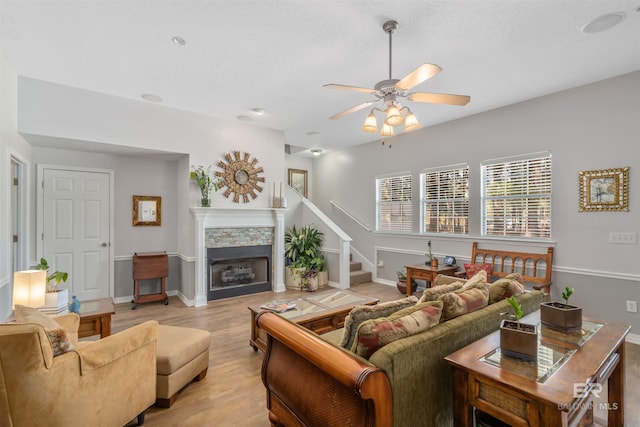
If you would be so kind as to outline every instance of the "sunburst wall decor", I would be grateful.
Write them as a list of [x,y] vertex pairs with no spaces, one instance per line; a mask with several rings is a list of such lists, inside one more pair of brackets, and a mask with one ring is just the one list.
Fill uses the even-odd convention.
[[251,161],[251,155],[248,153],[242,153],[239,151],[233,151],[233,157],[231,153],[224,155],[225,161],[219,161],[217,165],[224,170],[218,171],[214,174],[224,179],[224,182],[220,184],[220,187],[228,187],[223,194],[228,198],[234,193],[233,202],[238,203],[242,197],[242,203],[249,203],[249,195],[253,199],[257,199],[257,195],[255,191],[262,192],[263,188],[258,183],[260,182],[265,183],[265,178],[258,175],[264,171],[262,167],[257,166],[258,160],[254,157]]

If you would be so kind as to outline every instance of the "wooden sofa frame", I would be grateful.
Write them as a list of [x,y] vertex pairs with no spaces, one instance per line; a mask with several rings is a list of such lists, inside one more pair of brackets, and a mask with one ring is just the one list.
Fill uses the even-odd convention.
[[384,372],[366,360],[352,354],[345,358],[345,350],[329,345],[316,335],[280,316],[270,312],[259,313],[256,320],[260,328],[267,332],[267,347],[263,362],[262,379],[267,391],[267,405],[271,425],[275,427],[290,427],[320,425],[343,425],[369,427],[393,427],[393,401],[390,381]]
[[498,250],[478,247],[478,242],[473,242],[471,258],[471,264],[478,263],[490,263],[493,267],[492,276],[496,276],[502,278],[512,273],[520,273],[524,282],[530,284],[534,289],[543,291],[545,295],[545,300],[549,300],[550,296],[550,289],[552,282],[552,268],[554,248],[548,247],[546,253],[533,253]]

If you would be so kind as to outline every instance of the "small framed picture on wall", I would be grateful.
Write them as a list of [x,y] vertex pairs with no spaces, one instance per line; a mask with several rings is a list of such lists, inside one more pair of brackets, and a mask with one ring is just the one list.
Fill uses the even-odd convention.
[[133,195],[132,222],[133,226],[161,226],[161,197],[157,196],[145,196]]
[[628,211],[628,167],[618,168],[599,170],[579,171],[579,180],[580,192],[579,196],[580,212],[595,211]]
[[295,189],[298,193],[307,198],[308,196],[307,188],[308,184],[307,180],[308,174],[307,170],[295,169],[290,168],[288,171],[288,185]]

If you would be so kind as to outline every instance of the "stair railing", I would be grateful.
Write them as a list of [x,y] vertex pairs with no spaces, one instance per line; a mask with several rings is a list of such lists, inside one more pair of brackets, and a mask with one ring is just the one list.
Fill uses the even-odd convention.
[[373,231],[372,230],[372,229],[345,209],[336,203],[336,202],[332,200],[328,202],[335,208],[341,212],[354,222],[359,225],[365,230],[369,232]]

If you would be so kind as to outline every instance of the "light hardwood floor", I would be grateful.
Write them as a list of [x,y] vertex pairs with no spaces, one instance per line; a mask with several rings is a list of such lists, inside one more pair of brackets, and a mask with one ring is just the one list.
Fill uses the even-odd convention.
[[[171,297],[169,305],[165,306],[157,302],[138,305],[137,310],[130,310],[130,304],[118,304],[112,320],[112,332],[115,333],[147,320],[156,320],[164,324],[205,329],[211,333],[210,363],[207,377],[202,381],[192,383],[181,391],[174,405],[169,410],[152,407],[147,411],[144,425],[149,427],[162,426],[198,427],[205,426],[266,427],[270,425],[265,404],[265,393],[260,376],[262,353],[254,351],[249,345],[250,327],[248,306],[265,302],[274,299],[295,299],[305,293],[288,290],[283,293],[268,292],[208,302],[206,307],[187,307],[176,297]],[[636,387],[640,381],[640,345],[626,344],[626,426],[640,426],[640,388]],[[395,287],[374,283],[352,286],[351,291],[377,297],[383,302],[403,297]]]

